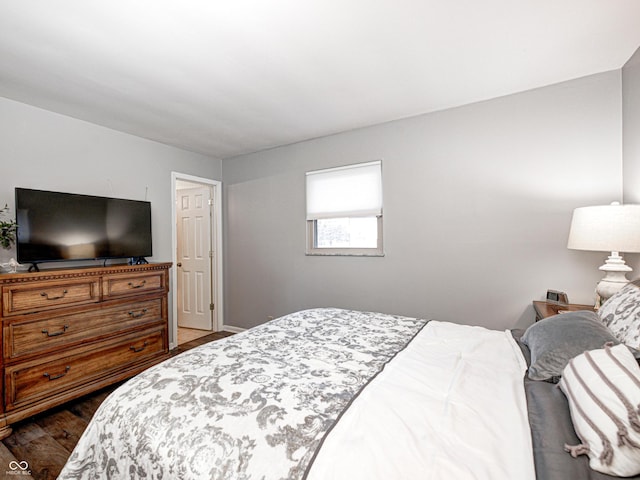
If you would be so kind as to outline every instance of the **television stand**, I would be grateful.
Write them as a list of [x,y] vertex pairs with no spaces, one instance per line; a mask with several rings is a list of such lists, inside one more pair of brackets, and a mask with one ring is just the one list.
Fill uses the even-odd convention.
[[148,261],[143,257],[131,257],[129,263],[131,265],[144,265],[148,264]]

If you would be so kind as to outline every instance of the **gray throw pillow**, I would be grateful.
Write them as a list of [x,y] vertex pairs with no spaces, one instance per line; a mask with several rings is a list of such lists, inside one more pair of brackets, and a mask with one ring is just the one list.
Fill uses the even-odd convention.
[[560,379],[563,370],[570,360],[585,351],[602,348],[607,342],[611,342],[615,345],[619,343],[607,327],[600,322],[596,313],[589,311],[574,311],[552,316],[535,323],[528,328],[522,338],[522,342],[529,347],[531,354],[531,364],[528,371],[528,377],[533,380],[544,380],[556,383]]

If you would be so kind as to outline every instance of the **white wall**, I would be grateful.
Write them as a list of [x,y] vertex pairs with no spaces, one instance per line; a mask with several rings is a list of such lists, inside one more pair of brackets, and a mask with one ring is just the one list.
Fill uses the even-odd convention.
[[[14,187],[22,187],[150,201],[152,205],[153,261],[171,261],[171,170],[206,178],[221,179],[221,161],[123,133],[0,97],[0,204],[8,203],[14,215]],[[15,255],[15,251],[0,250],[0,259],[5,260]]]
[[[624,202],[639,204],[640,200],[640,81],[640,47],[622,68],[622,94],[623,116],[623,180]],[[628,278],[637,278],[640,270],[640,255],[632,255],[626,254],[625,259],[635,270]]]
[[626,203],[640,203],[640,86],[640,47],[622,69],[623,116],[623,152],[624,162],[623,166],[624,180],[624,198]]
[[[349,132],[222,161],[226,196],[225,319],[230,325],[249,327],[294,310],[319,306],[334,306],[387,312],[502,328],[532,319],[531,299],[543,299],[547,288],[566,290],[572,302],[592,302],[603,254],[571,251],[565,249],[572,208],[620,200],[622,193],[620,71],[613,71],[498,99]],[[385,258],[305,257],[304,171],[365,161],[383,159],[384,223]]]

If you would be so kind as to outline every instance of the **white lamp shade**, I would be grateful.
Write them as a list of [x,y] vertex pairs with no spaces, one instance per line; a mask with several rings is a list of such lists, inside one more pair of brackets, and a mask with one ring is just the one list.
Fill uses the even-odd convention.
[[612,204],[612,205],[583,207],[574,209],[568,242],[568,249],[596,251],[621,252],[640,252],[640,205],[627,205]]

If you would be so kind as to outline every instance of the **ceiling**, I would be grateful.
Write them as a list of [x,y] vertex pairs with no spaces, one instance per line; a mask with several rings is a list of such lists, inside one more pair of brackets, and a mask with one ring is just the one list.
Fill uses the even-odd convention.
[[217,158],[226,158],[325,135],[501,96],[621,67],[640,45],[640,0],[254,0],[27,0],[5,0],[0,3],[0,96]]

